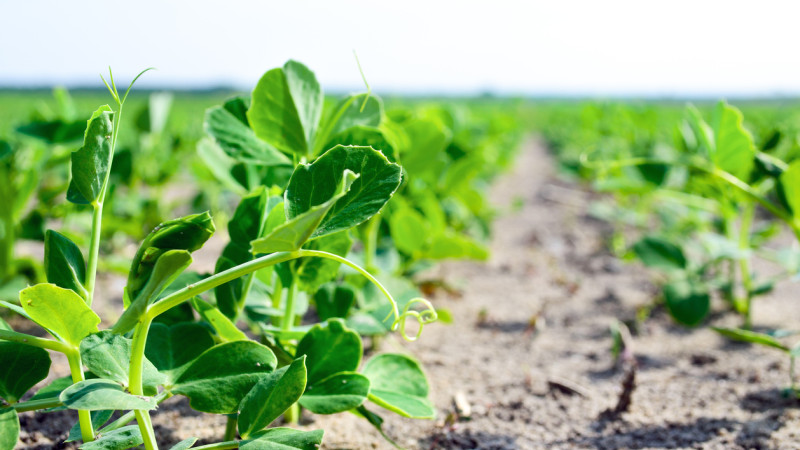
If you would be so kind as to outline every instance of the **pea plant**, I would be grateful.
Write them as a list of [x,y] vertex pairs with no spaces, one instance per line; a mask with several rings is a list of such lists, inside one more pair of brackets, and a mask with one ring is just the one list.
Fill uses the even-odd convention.
[[[361,366],[363,354],[361,337],[336,316],[309,327],[298,324],[300,274],[317,270],[311,261],[329,261],[352,268],[385,296],[389,329],[403,328],[409,316],[425,323],[437,318],[432,308],[421,312],[406,307],[402,313],[389,291],[366,270],[322,244],[329,238],[349,231],[379,213],[401,183],[403,169],[370,146],[327,144],[348,110],[357,109],[354,100],[337,110],[340,117],[317,128],[323,97],[309,69],[292,61],[282,68],[267,72],[254,91],[249,109],[237,100],[218,111],[231,138],[227,151],[253,152],[279,162],[283,170],[267,185],[244,196],[228,228],[231,240],[213,276],[189,272],[193,254],[216,232],[210,213],[193,214],[161,223],[143,239],[132,261],[123,294],[124,312],[110,328],[100,329],[101,319],[94,310],[103,208],[125,100],[140,73],[121,96],[110,72],[107,86],[117,107],[101,106],[88,119],[82,147],[71,154],[71,181],[66,193],[69,202],[90,206],[93,212],[87,258],[75,242],[53,229],[46,232],[44,265],[47,281],[20,290],[18,304],[4,301],[2,305],[42,328],[52,338],[42,338],[14,331],[5,321],[0,324],[0,449],[13,449],[19,434],[19,412],[68,409],[77,411],[78,419],[67,440],[81,440],[83,449],[159,448],[150,413],[171,396],[185,395],[194,411],[228,416],[228,426],[221,442],[197,447],[213,449],[318,448],[324,432],[268,427],[284,413],[292,424],[300,407],[322,414],[350,411],[380,428],[383,419],[365,406],[366,401],[408,417],[433,418],[426,377],[416,361],[402,354],[378,354]],[[261,323],[259,342],[248,338],[229,317],[260,301],[262,310],[279,309],[282,313]],[[25,400],[26,393],[50,374],[50,352],[65,354],[71,375],[54,381]],[[176,444],[175,449],[191,448],[198,439],[192,438]],[[252,181],[260,174],[262,166],[254,165]],[[430,305],[421,299],[408,303]]]

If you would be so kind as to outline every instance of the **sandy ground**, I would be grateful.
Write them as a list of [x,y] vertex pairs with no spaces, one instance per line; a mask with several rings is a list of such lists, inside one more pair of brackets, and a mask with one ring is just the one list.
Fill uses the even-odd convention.
[[[658,308],[633,337],[635,358],[638,364],[629,410],[614,417],[603,413],[617,404],[627,374],[625,366],[612,360],[609,325],[614,319],[631,320],[639,308],[651,304],[657,292],[647,271],[618,262],[603,249],[607,226],[585,215],[593,196],[555,177],[550,157],[538,143],[531,141],[520,155],[516,170],[496,183],[490,195],[499,209],[510,212],[513,199],[523,200],[521,209],[503,214],[495,224],[489,263],[457,262],[443,264],[427,276],[442,277],[459,293],[436,292],[431,301],[452,312],[454,324],[428,326],[419,342],[408,344],[392,338],[384,342],[382,351],[409,351],[422,362],[431,381],[432,398],[440,416],[434,421],[416,421],[385,414],[385,431],[403,447],[415,449],[674,448],[743,449],[755,448],[800,449],[800,402],[783,398],[780,391],[788,384],[789,360],[777,351],[727,342],[707,328],[688,330],[675,325]],[[164,448],[191,435],[218,442],[224,430],[224,417],[194,414],[183,399],[172,398],[162,406],[153,419]],[[372,428],[360,419],[347,414],[334,416],[304,416],[303,427],[326,429],[325,448],[373,449],[393,448]],[[788,328],[795,326],[800,308],[793,295],[797,285],[786,282],[756,304],[754,322],[761,327]],[[23,448],[55,448],[73,419],[69,413],[23,415]],[[454,397],[462,397],[471,409],[469,420],[455,420]],[[736,325],[739,319],[728,313],[716,313],[711,321],[714,325]]]

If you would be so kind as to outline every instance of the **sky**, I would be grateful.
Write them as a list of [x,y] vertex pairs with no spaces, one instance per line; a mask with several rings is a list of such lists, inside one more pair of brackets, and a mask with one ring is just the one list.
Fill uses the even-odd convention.
[[219,1],[157,0],[122,1],[0,0],[0,86],[48,86],[53,85],[102,87],[98,74],[110,65],[121,85],[147,66],[158,68],[141,79],[140,87],[197,88],[224,86],[250,90],[265,71],[283,64],[288,58],[299,60],[311,68],[327,91],[359,90],[364,88],[353,54],[355,49],[371,88],[378,93],[439,94],[500,94],[553,96],[767,96],[800,94],[799,1],[629,1],[419,0],[325,1],[291,0],[272,1],[232,0]]

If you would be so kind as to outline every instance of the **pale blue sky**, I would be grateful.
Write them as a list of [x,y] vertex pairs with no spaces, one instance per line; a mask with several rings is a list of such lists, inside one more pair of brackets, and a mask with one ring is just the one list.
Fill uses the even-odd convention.
[[435,93],[476,93],[488,90],[503,93],[620,95],[747,95],[800,94],[799,3],[788,1],[555,1],[444,1],[438,0],[374,1],[259,1],[233,0],[219,1],[153,0],[127,1],[0,0],[0,85],[100,85],[98,74],[110,64],[123,81],[148,65],[159,68],[144,79],[141,86],[200,87],[225,84],[249,90],[263,72],[293,57],[313,68],[326,89],[359,89],[362,85],[351,51],[356,48],[371,86],[378,92]]

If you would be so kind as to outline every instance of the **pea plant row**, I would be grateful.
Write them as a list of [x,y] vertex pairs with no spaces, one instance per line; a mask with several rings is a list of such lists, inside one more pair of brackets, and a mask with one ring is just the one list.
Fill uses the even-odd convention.
[[[751,106],[753,122],[746,128],[742,112],[723,101],[712,107],[697,108],[691,105],[683,110],[667,105],[645,108],[610,103],[552,108],[542,129],[565,171],[591,182],[596,190],[607,194],[610,201],[595,206],[593,213],[608,220],[614,228],[610,249],[622,259],[636,259],[657,272],[664,306],[679,324],[698,327],[708,319],[713,298],[723,298],[729,309],[742,317],[740,328],[713,328],[727,338],[769,346],[787,353],[794,369],[794,358],[800,354],[800,345],[786,345],[786,338],[797,333],[791,330],[753,331],[752,314],[756,298],[770,292],[777,281],[798,276],[800,257],[796,244],[790,247],[775,240],[782,230],[788,230],[797,242],[800,238],[800,144],[797,139],[796,112],[773,113]],[[782,269],[779,274],[761,278],[753,268],[754,257],[774,262]],[[792,395],[797,395],[794,373],[790,373]]]
[[[76,121],[66,93],[57,91],[63,117],[32,122],[17,129],[22,138],[0,142],[0,170],[9,177],[2,197],[15,200],[3,223],[4,317],[19,316],[0,323],[0,449],[13,449],[20,434],[19,413],[75,410],[78,418],[66,441],[82,441],[81,449],[159,448],[151,413],[172,396],[185,396],[196,412],[226,415],[227,427],[219,442],[197,446],[193,437],[171,448],[314,449],[321,444],[324,432],[293,429],[303,409],[315,414],[353,413],[382,431],[383,413],[418,419],[433,419],[436,411],[429,398],[429,384],[421,365],[409,354],[380,352],[365,358],[364,338],[377,345],[381,337],[396,332],[410,342],[420,337],[425,326],[445,314],[423,298],[412,277],[436,261],[451,258],[487,258],[483,243],[494,211],[484,197],[485,187],[511,160],[519,136],[513,121],[496,113],[430,105],[385,111],[382,100],[368,92],[329,102],[312,71],[295,60],[264,73],[249,97],[234,97],[206,111],[194,165],[200,189],[237,202],[229,215],[220,207],[228,240],[211,275],[190,270],[194,255],[217,230],[211,212],[201,212],[161,221],[148,234],[112,217],[138,183],[167,185],[181,162],[157,144],[166,111],[163,98],[151,98],[139,128],[150,168],[131,168],[130,153],[118,149],[124,106],[138,75],[124,92],[119,91],[110,72],[106,84],[114,103],[97,108],[86,122]],[[30,229],[30,198],[35,197],[41,232],[22,237],[44,240],[44,263],[14,257],[15,231]],[[97,288],[98,270],[115,270],[127,266],[124,292],[102,292]],[[109,227],[140,241],[133,259],[121,263]],[[51,373],[51,352],[65,354],[70,374],[28,393]],[[124,308],[117,317],[99,317],[97,304],[122,297]],[[46,189],[38,183],[46,171],[67,171],[66,182]],[[24,320],[50,335],[46,338],[16,331],[10,326]],[[155,216],[136,217],[139,227],[171,210],[158,206]],[[77,225],[61,232],[45,226],[52,222]],[[158,203],[158,197],[135,201],[134,205]],[[77,151],[69,146],[76,138],[83,141]],[[272,427],[283,416],[283,427]]]

